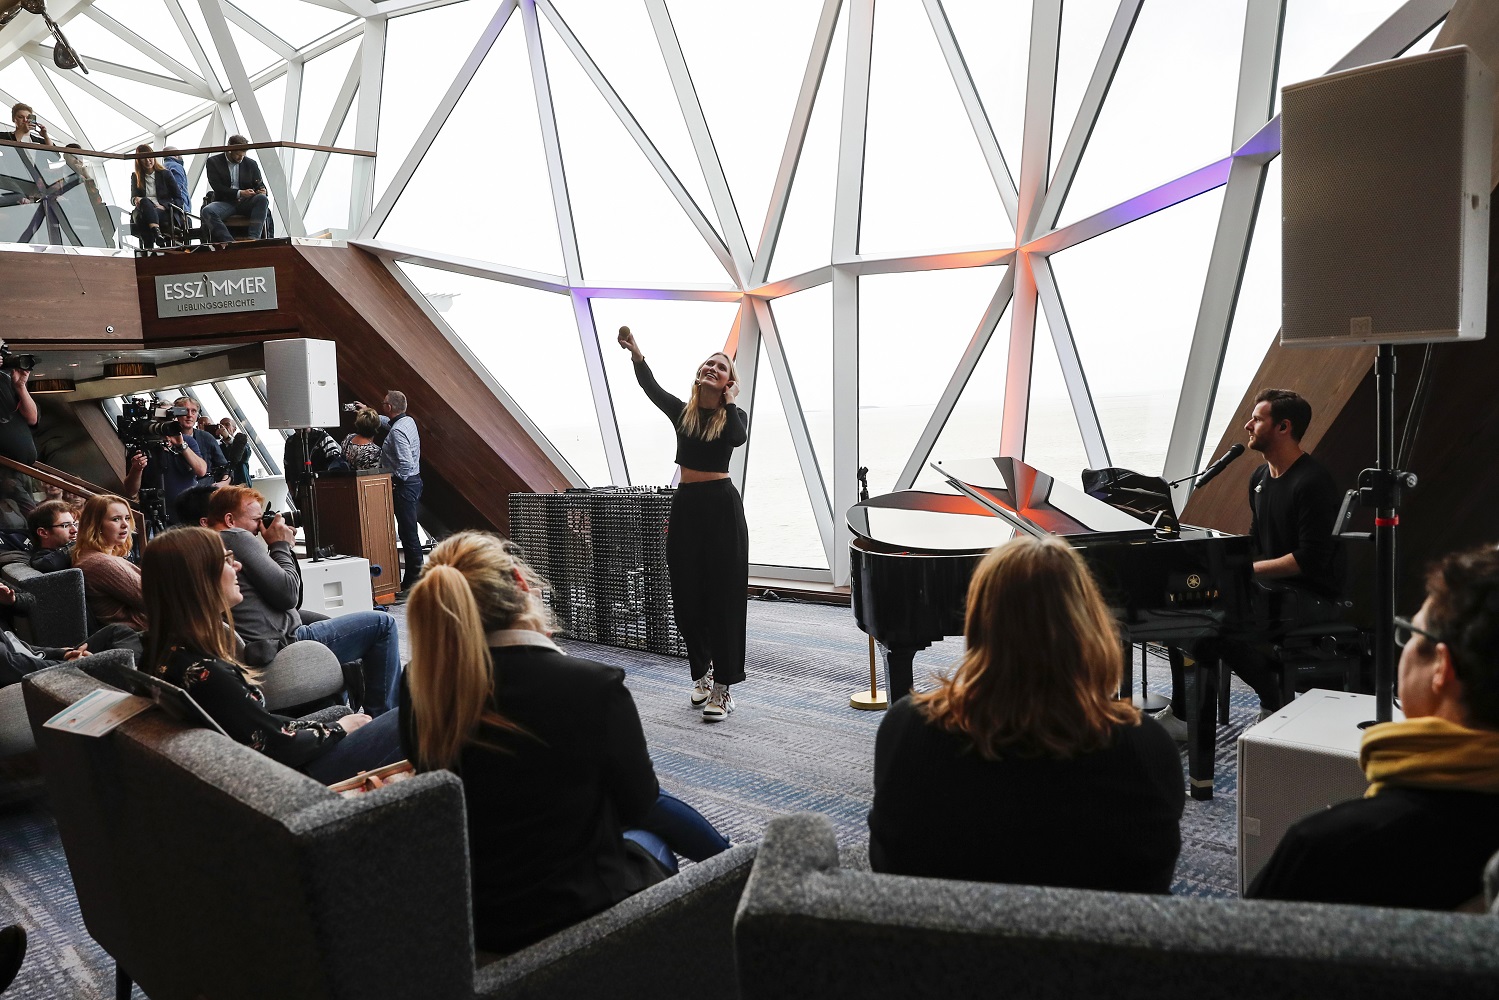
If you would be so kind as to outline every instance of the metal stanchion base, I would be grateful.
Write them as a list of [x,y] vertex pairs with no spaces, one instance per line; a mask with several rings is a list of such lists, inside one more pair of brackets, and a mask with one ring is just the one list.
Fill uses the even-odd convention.
[[1168,699],[1154,692],[1148,692],[1143,695],[1136,695],[1131,699],[1136,708],[1146,711],[1153,712],[1166,708],[1170,703]]
[[877,690],[861,689],[850,695],[850,706],[855,709],[872,711],[888,709],[888,701],[885,690]]

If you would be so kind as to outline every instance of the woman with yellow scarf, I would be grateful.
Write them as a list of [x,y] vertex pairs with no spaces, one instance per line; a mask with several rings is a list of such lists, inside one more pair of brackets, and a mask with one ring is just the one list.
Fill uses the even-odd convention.
[[1499,551],[1489,546],[1447,556],[1428,575],[1426,600],[1412,620],[1396,619],[1396,639],[1402,646],[1397,687],[1405,720],[1370,727],[1362,738],[1360,762],[1371,785],[1363,799],[1341,803],[1293,825],[1246,895],[1253,897],[1449,910],[1465,908],[1481,895],[1483,866],[1499,848]]

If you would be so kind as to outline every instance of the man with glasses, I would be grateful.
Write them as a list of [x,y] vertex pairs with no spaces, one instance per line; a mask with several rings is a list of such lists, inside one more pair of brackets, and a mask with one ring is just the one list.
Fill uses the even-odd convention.
[[1396,640],[1402,647],[1398,670],[1398,697],[1405,719],[1370,727],[1361,738],[1360,763],[1371,786],[1365,797],[1315,813],[1292,826],[1247,893],[1251,897],[1449,910],[1482,906],[1484,866],[1499,848],[1499,551],[1490,545],[1443,558],[1428,574],[1426,600],[1412,619],[1395,618]]
[[32,547],[29,562],[32,568],[42,573],[53,572],[71,567],[71,549],[79,531],[75,510],[61,500],[50,500],[37,505],[26,518]]

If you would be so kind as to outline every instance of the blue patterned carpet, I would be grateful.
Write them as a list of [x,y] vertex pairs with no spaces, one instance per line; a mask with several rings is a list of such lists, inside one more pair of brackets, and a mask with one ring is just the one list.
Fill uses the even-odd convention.
[[[867,643],[847,608],[758,600],[749,604],[748,682],[735,688],[737,711],[725,724],[706,725],[688,703],[688,674],[684,660],[565,641],[572,652],[626,668],[663,786],[697,807],[736,843],[757,841],[771,817],[788,812],[813,811],[827,815],[836,827],[847,867],[867,867],[865,819],[872,795],[872,747],[881,714],[849,709],[847,696],[868,677]],[[26,926],[32,942],[20,976],[6,998],[104,998],[113,996],[113,963],[84,930],[61,846],[39,790],[33,761],[0,762],[0,924],[18,921]],[[1188,801],[1182,823],[1183,845],[1173,892],[1193,896],[1237,895],[1235,739],[1256,716],[1254,695],[1236,680],[1232,692],[1232,722],[1219,731],[1214,801]],[[917,657],[917,682],[956,660],[960,643],[949,639]],[[1163,661],[1152,661],[1148,674],[1151,689],[1166,693],[1170,680]]]

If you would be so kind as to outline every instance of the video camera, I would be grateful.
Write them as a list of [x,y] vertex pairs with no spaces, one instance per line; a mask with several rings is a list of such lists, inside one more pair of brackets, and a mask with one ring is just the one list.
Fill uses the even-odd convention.
[[143,451],[149,446],[160,446],[166,437],[180,435],[182,431],[178,418],[188,412],[185,407],[167,406],[154,397],[130,397],[122,400],[122,414],[117,421],[116,434],[127,447],[127,460],[137,451]]
[[29,372],[36,367],[36,357],[31,354],[20,354],[13,352],[4,344],[0,342],[0,370],[19,370]]

